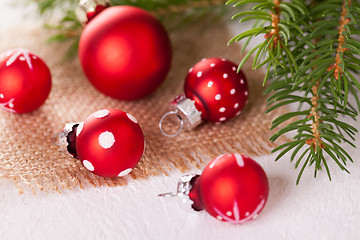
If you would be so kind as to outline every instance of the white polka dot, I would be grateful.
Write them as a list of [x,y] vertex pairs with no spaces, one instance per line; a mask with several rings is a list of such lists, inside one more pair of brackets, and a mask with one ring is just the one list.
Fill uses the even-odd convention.
[[37,59],[37,57],[33,55],[32,57],[33,59]]
[[209,87],[209,88],[213,86],[213,81],[209,81],[207,86]]
[[240,81],[241,84],[244,84],[244,80],[242,78]]
[[204,58],[200,61],[205,61],[207,59],[205,58]]
[[223,113],[223,111],[224,113],[226,109],[227,108],[223,107],[219,109],[219,112]]
[[234,66],[233,65],[232,69],[235,73],[237,70],[238,69]]
[[245,214],[246,217],[250,215],[249,211],[248,213],[247,211]]
[[100,110],[94,113],[93,114],[94,117],[100,119],[105,117],[109,115],[110,113],[108,110],[104,109],[105,110]]
[[231,89],[230,94],[232,95],[236,93],[236,90],[235,89]]
[[241,111],[240,111],[236,113],[236,116],[238,116],[243,112]]
[[95,170],[93,165],[92,164],[92,163],[87,160],[85,160],[84,159],[83,164],[87,170],[91,171],[91,172]]
[[202,75],[202,71],[200,71],[197,73],[197,77],[199,77],[199,79]]
[[219,220],[223,220],[224,219],[220,216],[215,217]]
[[4,99],[4,95],[2,94],[0,94],[0,99]]
[[111,148],[114,144],[115,142],[115,138],[113,134],[111,132],[107,131],[100,134],[98,139],[100,146],[104,148],[105,149]]
[[14,104],[11,102],[8,104],[10,108],[14,108]]
[[241,154],[236,154],[238,153],[234,154],[235,159],[239,167],[244,167],[244,160]]
[[223,76],[224,79],[228,78],[228,74],[226,73],[224,73]]
[[209,168],[213,168],[216,164],[218,160],[222,158],[224,155],[225,154],[222,154],[220,155],[213,160],[209,166]]
[[125,170],[121,172],[120,172],[118,176],[121,177],[122,177],[130,173],[133,169],[131,168],[129,168]]
[[246,96],[248,96],[248,91],[245,91],[244,94]]
[[193,70],[193,68],[190,68],[189,71],[190,74]]
[[78,126],[76,132],[76,136],[79,136],[82,131],[84,126],[84,122],[81,122]]
[[227,60],[224,58],[222,58],[221,61],[225,62]]
[[220,100],[221,99],[221,95],[219,94],[218,93],[215,97],[215,100]]
[[25,61],[25,57],[22,56],[20,57],[19,58],[20,61]]
[[210,66],[211,67],[215,67],[216,64],[215,63],[211,63]]
[[234,106],[235,110],[236,109],[239,107],[239,103],[236,103]]
[[127,117],[136,124],[138,123],[137,119],[133,116],[131,114],[127,113]]
[[226,119],[227,118],[223,117],[218,120],[221,122],[222,122],[226,120]]
[[232,212],[231,211],[227,211],[226,214],[227,216],[231,217],[232,216]]

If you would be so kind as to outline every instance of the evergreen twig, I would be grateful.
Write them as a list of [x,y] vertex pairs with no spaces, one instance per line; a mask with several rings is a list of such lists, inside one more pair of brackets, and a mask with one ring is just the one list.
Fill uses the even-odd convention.
[[[136,6],[144,9],[155,15],[168,28],[176,27],[178,22],[184,23],[190,20],[195,20],[207,13],[212,11],[218,13],[217,16],[226,10],[223,0],[134,0],[110,0],[110,6],[125,5]],[[75,10],[80,0],[25,0],[29,2],[35,2],[41,15],[51,15],[54,10],[62,10],[63,16],[58,24],[48,24],[46,27],[57,31],[57,34],[50,38],[49,41],[71,41],[72,44],[68,52],[68,56],[73,56],[77,54],[78,43],[83,27],[75,15]]]
[[[283,134],[294,133],[293,140],[274,149],[273,152],[279,152],[276,161],[291,151],[290,161],[295,161],[295,168],[301,167],[297,180],[297,185],[306,167],[313,166],[315,178],[318,172],[325,169],[330,181],[331,177],[328,162],[331,158],[343,171],[348,172],[345,165],[353,159],[343,148],[344,143],[354,147],[354,137],[358,130],[339,118],[343,116],[356,120],[360,110],[359,97],[360,85],[354,74],[359,73],[360,69],[359,64],[360,44],[353,36],[359,36],[360,2],[348,0],[324,0],[312,1],[290,0],[229,0],[228,4],[236,6],[245,5],[251,5],[251,10],[240,10],[233,18],[241,17],[240,22],[245,21],[251,18],[256,20],[254,28],[234,37],[230,43],[261,34],[265,35],[265,40],[250,51],[239,64],[239,70],[250,56],[254,54],[253,69],[267,65],[267,72],[264,78],[271,80],[265,92],[270,94],[268,100],[269,112],[280,107],[296,103],[301,106],[298,110],[281,115],[272,122],[272,129],[280,126],[280,130],[269,139],[274,142]],[[353,95],[357,105],[357,109],[348,102],[349,95]]]

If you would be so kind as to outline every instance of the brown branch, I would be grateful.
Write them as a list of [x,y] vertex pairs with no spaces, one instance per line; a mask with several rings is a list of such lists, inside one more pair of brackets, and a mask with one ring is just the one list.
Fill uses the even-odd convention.
[[264,35],[266,39],[272,38],[275,34],[275,36],[273,40],[273,47],[277,46],[278,41],[281,41],[281,38],[279,33],[280,31],[279,27],[280,17],[280,6],[281,0],[273,0],[274,5],[275,5],[274,9],[275,13],[272,13],[271,17],[272,21],[272,25],[271,23],[272,28],[270,32]]
[[[335,68],[334,72],[334,76],[337,81],[339,79],[339,75],[343,75],[343,71],[340,65],[342,63],[340,55],[349,49],[342,47],[345,43],[345,36],[344,32],[346,31],[345,26],[352,20],[348,18],[345,18],[348,12],[348,10],[346,7],[346,0],[344,0],[344,1],[341,14],[339,30],[339,35],[338,40],[339,44],[337,49],[337,53],[335,59],[335,63],[330,66],[327,70],[330,71]],[[348,5],[350,6],[351,4],[351,0],[348,0]]]
[[310,118],[312,115],[314,118],[312,125],[313,138],[308,139],[306,142],[309,145],[313,145],[314,149],[316,149],[318,144],[320,144],[321,148],[322,148],[326,147],[322,144],[322,140],[321,140],[319,128],[320,124],[320,115],[318,109],[317,111],[318,106],[319,96],[318,94],[320,83],[318,80],[315,85],[312,88],[313,96],[311,100],[312,106],[311,113],[308,117]]

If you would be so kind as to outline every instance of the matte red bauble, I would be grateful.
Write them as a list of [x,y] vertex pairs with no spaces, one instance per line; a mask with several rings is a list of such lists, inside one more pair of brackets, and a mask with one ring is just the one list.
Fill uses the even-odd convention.
[[104,109],[96,112],[87,117],[83,122],[79,123],[67,124],[64,129],[60,134],[59,138],[61,147],[65,148],[73,156],[79,158],[86,169],[97,175],[105,177],[113,177],[124,176],[131,172],[133,168],[137,165],[143,154],[145,145],[142,131],[136,119],[131,115],[122,111],[113,109]]
[[159,21],[147,12],[139,8],[128,6],[116,6],[107,8],[101,12],[87,24],[81,36],[79,44],[79,56],[83,70],[90,82],[101,92],[111,97],[122,100],[132,100],[139,99],[148,95],[158,88],[165,78],[170,68],[172,55],[171,44],[167,33]]
[[188,175],[183,177],[179,182],[177,194],[163,194],[160,196],[177,196],[188,195],[193,202],[192,208],[197,211],[204,210],[214,217],[219,220],[236,224],[242,224],[257,217],[264,207],[267,201],[269,192],[269,185],[267,177],[261,166],[256,162],[250,158],[240,154],[229,154],[221,155],[214,159],[206,166],[201,175]]
[[14,113],[26,113],[31,112],[39,108],[46,100],[51,90],[51,74],[49,69],[45,63],[37,56],[24,49],[17,49],[3,53],[0,57],[0,108],[1,108]]
[[246,103],[248,98],[248,89],[246,77],[242,71],[237,74],[237,66],[229,60],[217,58],[208,58],[199,62],[190,69],[185,81],[184,88],[185,96],[195,102],[196,109],[201,112],[201,118],[208,121],[215,122],[222,122],[232,118],[240,114]]
[[[248,90],[247,79],[242,71],[237,72],[237,66],[230,61],[223,58],[209,58],[204,59],[193,66],[189,71],[186,77],[184,87],[184,94],[176,98],[171,105],[173,110],[165,114],[160,121],[159,125],[160,129],[165,136],[173,137],[179,134],[183,128],[192,129],[199,125],[203,120],[213,122],[223,122],[241,114],[248,100]],[[162,123],[168,115],[177,115],[180,119],[181,125],[179,131],[172,135],[165,132],[162,127]]]

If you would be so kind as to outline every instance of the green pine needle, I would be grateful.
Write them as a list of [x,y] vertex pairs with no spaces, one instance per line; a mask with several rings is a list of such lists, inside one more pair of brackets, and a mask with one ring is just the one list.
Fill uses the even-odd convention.
[[[332,159],[341,170],[350,173],[345,167],[348,161],[353,162],[352,157],[343,149],[344,143],[354,147],[355,136],[359,131],[349,124],[339,119],[344,116],[357,120],[360,109],[360,101],[359,96],[360,82],[355,76],[360,70],[360,43],[355,37],[360,35],[360,28],[357,22],[360,18],[360,2],[352,0],[330,0],[312,1],[290,0],[285,1],[275,0],[256,1],[252,0],[227,1],[234,6],[252,5],[251,11],[240,9],[235,16],[243,19],[249,16],[257,21],[256,27],[233,38],[230,43],[245,39],[252,39],[255,35],[264,34],[264,41],[248,52],[239,65],[239,71],[248,59],[254,55],[252,69],[267,65],[265,81],[269,78],[270,82],[265,92],[270,95],[267,101],[268,108],[267,113],[291,104],[296,104],[300,106],[298,110],[286,113],[273,120],[271,129],[278,129],[269,141],[276,141],[279,137],[292,132],[293,140],[277,147],[272,152],[278,152],[277,161],[291,151],[290,161],[295,161],[295,168],[301,167],[296,183],[298,184],[305,169],[310,167],[314,169],[314,178],[323,169],[331,180],[328,161]],[[356,108],[351,105],[348,100],[351,94],[355,99]],[[263,25],[259,25],[260,20]]]

